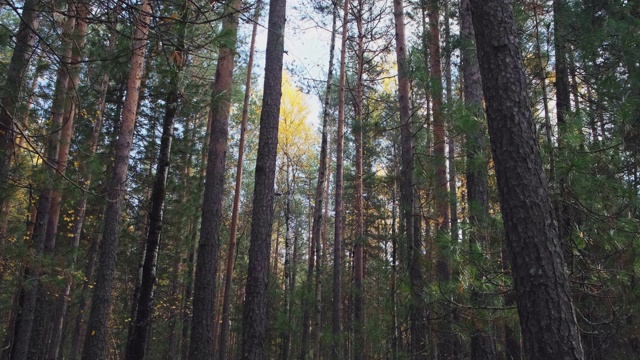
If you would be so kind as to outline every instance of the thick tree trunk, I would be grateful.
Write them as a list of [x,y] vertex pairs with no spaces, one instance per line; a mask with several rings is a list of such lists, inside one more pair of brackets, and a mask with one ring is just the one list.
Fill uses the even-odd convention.
[[[37,39],[36,33],[40,22],[40,10],[45,2],[44,0],[26,0],[23,5],[19,27],[15,39],[15,46],[8,69],[4,85],[0,91],[0,102],[1,106],[0,113],[0,209],[4,209],[4,204],[11,193],[7,181],[10,177],[10,166],[14,152],[14,144],[16,137],[15,126],[15,120],[19,115],[17,111],[18,106],[21,102],[21,94],[25,76],[34,51],[34,46]],[[5,240],[0,237],[0,245]]]
[[193,360],[200,359],[211,359],[214,355],[214,319],[216,292],[216,281],[218,266],[220,228],[222,221],[222,196],[224,183],[225,163],[227,144],[232,82],[235,63],[234,59],[237,36],[239,9],[241,5],[241,0],[228,0],[221,30],[229,35],[229,41],[220,48],[212,94],[211,117],[211,129],[207,162],[206,178],[203,202],[200,236],[198,247],[193,300],[193,310],[189,358]]
[[[63,51],[59,65],[51,109],[51,123],[48,129],[50,134],[47,144],[45,170],[51,179],[58,179],[57,171],[66,168],[66,161],[60,163],[58,157],[63,134],[69,137],[68,142],[71,136],[71,127],[65,127],[65,106],[68,96],[67,88],[70,76],[69,67],[73,46],[72,38],[76,23],[76,9],[72,2],[68,7],[69,15],[64,23],[62,35],[62,45]],[[14,359],[39,358],[46,349],[46,343],[43,339],[45,334],[46,320],[50,315],[48,298],[40,278],[43,271],[36,266],[26,268],[27,280],[34,284],[25,290],[25,300],[21,320],[19,324],[14,351]],[[51,256],[54,250],[55,234],[47,233],[47,228],[50,224],[51,212],[57,217],[59,210],[59,200],[57,206],[54,202],[55,192],[53,183],[46,183],[41,190],[38,201],[38,208],[32,238],[32,245],[35,256],[39,257],[44,253]],[[68,155],[68,145],[66,149]]]
[[414,183],[414,157],[412,124],[410,107],[409,70],[405,37],[404,8],[402,0],[394,0],[394,11],[396,50],[396,54],[398,69],[398,97],[400,113],[400,136],[401,158],[400,180],[399,184],[400,190],[400,213],[403,235],[406,242],[407,265],[409,276],[411,298],[409,314],[410,352],[418,358],[427,358],[427,331],[425,311],[424,292],[425,281],[422,269],[422,244],[419,234],[416,234],[415,224],[417,220],[414,213],[416,206]]
[[284,35],[286,16],[286,0],[270,0],[265,68],[264,91],[260,121],[260,129],[255,174],[255,183],[252,214],[252,224],[250,236],[249,263],[244,307],[242,349],[241,360],[260,360],[268,358],[267,340],[268,336],[268,325],[267,310],[268,296],[267,289],[269,273],[269,256],[272,230],[274,190],[280,108],[284,46]]
[[[461,0],[460,7],[462,55],[462,62],[461,69],[463,80],[464,103],[474,120],[466,138],[466,148],[467,166],[466,170],[467,198],[469,217],[469,223],[471,227],[470,238],[470,248],[475,248],[477,244],[484,254],[489,254],[488,224],[489,216],[488,189],[488,160],[485,155],[487,137],[485,119],[483,115],[482,100],[482,88],[480,72],[477,57],[469,0]],[[486,330],[489,324],[480,322],[474,327],[471,339],[471,358],[477,360],[491,360],[496,359],[497,353],[494,340]],[[474,306],[481,306],[480,297],[477,291],[473,290],[471,296]],[[483,280],[479,277],[478,282]]]
[[219,360],[224,360],[228,358],[228,350],[231,302],[233,274],[237,238],[237,234],[239,215],[239,211],[243,173],[244,151],[251,91],[252,73],[258,22],[262,5],[262,1],[258,0],[255,5],[255,11],[253,19],[253,25],[251,41],[249,52],[248,68],[245,84],[245,91],[243,103],[241,125],[236,172],[236,176],[234,198],[230,231],[230,237],[228,247],[223,300],[222,317],[219,342]]
[[552,217],[552,209],[542,166],[541,156],[536,140],[534,120],[529,104],[523,63],[511,1],[507,0],[470,0],[487,110],[490,137],[495,165],[507,243],[511,265],[525,351],[528,359],[584,359],[583,352],[571,297],[570,285],[564,267],[564,261],[559,239]]
[[142,0],[134,32],[133,52],[127,86],[127,91],[122,113],[120,126],[113,166],[113,172],[109,187],[110,191],[107,195],[108,201],[104,216],[104,224],[103,237],[100,248],[96,279],[82,358],[86,360],[107,358],[107,343],[108,321],[115,267],[117,247],[119,238],[120,226],[129,158],[133,137],[133,131],[135,126],[140,84],[143,72],[143,66],[145,59],[151,7],[148,0]]
[[[161,236],[163,224],[163,211],[165,199],[168,174],[171,160],[171,151],[175,119],[179,106],[179,77],[182,70],[182,63],[177,63],[171,73],[166,97],[160,148],[157,161],[157,169],[150,199],[151,203],[149,214],[148,230],[145,245],[140,292],[137,299],[136,312],[132,318],[133,323],[129,330],[129,341],[126,348],[125,359],[135,360],[144,358],[147,339],[150,333],[151,317],[153,309],[153,298]],[[188,13],[186,2],[181,10],[181,17],[176,27],[177,36],[175,50],[183,58],[185,32]]]

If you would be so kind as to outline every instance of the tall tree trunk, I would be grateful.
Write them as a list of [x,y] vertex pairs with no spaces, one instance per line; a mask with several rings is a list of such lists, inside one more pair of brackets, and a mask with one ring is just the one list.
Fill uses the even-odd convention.
[[220,228],[222,221],[222,196],[224,183],[225,163],[227,145],[229,117],[231,102],[231,92],[233,77],[235,48],[237,40],[238,19],[241,0],[229,0],[226,4],[222,28],[222,32],[228,34],[230,40],[220,48],[212,94],[211,117],[211,127],[204,194],[202,210],[202,217],[194,286],[192,323],[189,358],[193,360],[213,358],[215,345],[213,336],[216,293],[216,282],[218,263]]
[[[306,293],[309,297],[304,297],[309,300],[313,288],[313,280],[314,266],[317,266],[316,273],[319,274],[321,245],[320,240],[323,223],[327,220],[323,218],[323,211],[324,195],[326,183],[329,151],[328,146],[329,119],[330,113],[329,107],[333,76],[333,66],[334,60],[337,16],[336,7],[332,5],[332,28],[329,58],[329,66],[327,76],[327,82],[324,96],[322,118],[322,132],[318,171],[316,187],[314,196],[313,219],[311,236],[310,241],[310,251],[306,282]],[[309,329],[311,318],[311,309],[308,303],[304,302],[303,325],[301,339],[300,360],[306,359],[308,350],[308,343]],[[315,294],[315,312],[319,313],[319,308],[321,299],[319,295],[320,279],[319,275],[316,275]],[[313,351],[315,356],[320,350],[318,346],[314,341]],[[316,319],[314,326],[314,335],[318,329],[320,322]]]
[[535,54],[537,62],[536,76],[540,83],[540,87],[542,95],[542,100],[544,119],[547,151],[549,154],[548,158],[549,164],[549,177],[553,182],[555,178],[555,151],[553,143],[553,130],[551,122],[549,107],[549,99],[547,90],[547,77],[546,64],[542,57],[542,49],[540,31],[540,21],[538,13],[544,11],[539,9],[543,6],[536,3],[538,1],[533,1],[533,13],[535,25],[534,31],[535,35]]
[[[85,280],[83,283],[79,298],[78,310],[73,333],[71,345],[70,358],[73,360],[81,358],[81,349],[83,337],[86,331],[85,313],[91,303],[91,299],[89,293],[93,283],[94,276],[100,241],[102,239],[98,238],[92,241],[88,251],[86,268],[85,269]],[[86,199],[84,205],[86,208]],[[78,232],[82,231],[78,228]]]
[[365,334],[364,330],[365,322],[364,295],[364,239],[363,201],[363,108],[364,86],[363,82],[364,62],[364,41],[363,20],[364,12],[363,0],[358,0],[355,18],[358,32],[357,38],[356,69],[356,89],[354,105],[354,124],[353,129],[355,144],[355,162],[354,201],[355,223],[354,254],[354,348],[353,352],[355,360],[361,360],[365,356]]
[[[330,190],[329,192],[332,176],[332,157],[334,141],[332,121],[330,116],[327,126],[329,130],[327,134],[328,139],[327,154],[327,169],[325,183],[323,207],[323,220],[319,242],[316,247],[316,276],[315,293],[316,301],[314,327],[313,331],[314,353],[313,360],[319,360],[323,353],[321,346],[321,338],[323,325],[322,321],[323,309],[323,300],[322,295],[323,285],[324,265],[328,263],[328,241]],[[333,10],[333,28],[335,33],[337,18],[339,16],[337,6],[334,3]]]
[[[167,93],[166,97],[160,148],[157,161],[157,169],[150,199],[151,203],[149,214],[148,231],[146,237],[140,291],[135,308],[136,312],[132,318],[133,324],[129,329],[129,341],[126,348],[125,359],[143,359],[145,354],[145,347],[150,330],[154,291],[160,242],[163,224],[163,211],[165,199],[168,174],[171,160],[171,151],[175,119],[179,106],[179,77],[183,67],[183,62],[175,62],[175,68],[171,70]],[[176,26],[177,38],[174,53],[178,53],[181,60],[184,56],[184,44],[186,24],[188,20],[188,4],[186,3],[182,6],[180,20]]]
[[[71,62],[68,66],[70,74],[67,90],[68,94],[65,112],[66,119],[64,120],[58,154],[57,171],[62,175],[66,170],[76,112],[76,106],[78,101],[77,92],[79,82],[85,39],[88,29],[89,4],[85,1],[78,1],[76,5],[77,20],[75,30],[71,40],[73,44]],[[63,332],[63,326],[65,321],[71,287],[71,282],[69,278],[62,289],[62,293],[57,295],[57,311],[51,325],[53,335],[47,356],[52,359],[58,358]],[[49,211],[49,220],[45,242],[52,250],[55,245],[55,238],[58,232],[58,226],[62,193],[59,189],[53,192],[52,204]],[[70,248],[75,250],[75,232]],[[75,264],[75,257],[70,263],[72,269]]]
[[[62,45],[63,51],[59,65],[51,109],[51,122],[48,128],[49,136],[47,143],[45,163],[45,170],[51,179],[57,179],[57,173],[61,167],[66,167],[66,162],[58,162],[58,157],[63,134],[71,137],[70,127],[65,128],[65,106],[68,96],[67,88],[70,75],[68,66],[72,55],[73,44],[72,38],[76,23],[75,7],[73,1],[68,7],[69,15],[64,23],[62,35]],[[27,281],[33,283],[25,291],[25,299],[14,348],[14,358],[18,359],[33,358],[38,358],[46,348],[44,338],[46,323],[45,319],[50,315],[48,298],[40,278],[44,269],[40,269],[38,265],[28,266],[25,272]],[[54,197],[54,183],[48,183],[42,186],[38,200],[37,213],[32,238],[32,245],[35,256],[39,257],[45,254],[52,257],[54,251],[55,235],[47,233],[47,226],[51,217],[51,210],[59,212],[59,206],[52,206]]]
[[[567,129],[566,128],[567,116],[571,109],[570,97],[569,68],[567,62],[567,29],[564,23],[566,14],[566,7],[567,5],[565,0],[553,0],[553,6],[555,66],[556,82],[555,80],[557,121],[558,133],[558,144],[561,149],[564,145],[564,140]],[[570,209],[561,198],[555,204],[559,235],[567,263],[571,268],[572,259],[571,240],[567,238],[571,235],[573,223],[570,213]],[[557,178],[560,194],[567,194],[567,177],[561,174]]]
[[529,104],[523,61],[518,42],[518,33],[514,18],[511,0],[470,0],[487,110],[490,138],[493,152],[507,243],[511,265],[525,351],[529,359],[584,359],[583,352],[571,297],[570,285],[564,267],[564,261],[559,239],[552,217],[552,209],[542,166],[541,156],[536,140],[534,120]]
[[[15,119],[19,116],[18,112],[25,75],[34,52],[40,20],[40,11],[46,0],[24,0],[18,31],[15,37],[15,47],[8,67],[4,85],[0,91],[0,194],[0,209],[4,209],[5,203],[8,197],[12,192],[8,186],[8,180],[11,174],[11,160],[14,155],[14,144],[16,137],[16,124]],[[0,234],[0,246],[3,246],[5,234]],[[3,210],[0,214],[6,214]],[[0,222],[5,220],[0,218]]]
[[262,5],[262,1],[258,0],[255,5],[255,10],[253,18],[253,25],[247,69],[247,75],[245,83],[245,91],[243,103],[241,125],[236,173],[234,199],[230,231],[230,236],[227,255],[223,301],[222,318],[220,332],[218,356],[219,360],[226,360],[229,356],[228,349],[231,303],[232,285],[236,246],[239,215],[240,197],[241,199],[244,156],[244,151],[251,90],[253,62],[258,22]]
[[[442,72],[440,42],[440,0],[433,0],[428,2],[429,20],[429,59],[431,94],[432,103],[434,140],[433,147],[435,175],[435,183],[436,233],[436,275],[439,282],[446,284],[451,280],[451,272],[449,266],[449,261],[446,257],[445,250],[450,242],[447,238],[450,234],[450,213],[450,201],[448,193],[449,181],[447,177],[446,160],[446,139],[445,118],[443,102]],[[437,346],[437,356],[445,359],[453,357],[459,347],[456,337],[451,328],[452,317],[448,315],[442,323],[441,332]]]
[[292,159],[285,152],[285,182],[286,186],[284,215],[285,223],[285,248],[284,271],[283,277],[284,279],[284,313],[287,320],[285,325],[282,330],[282,348],[281,352],[283,360],[288,360],[290,351],[291,335],[292,302],[294,281],[293,276],[293,269],[295,265],[295,261],[293,257],[294,237],[292,229],[292,223],[291,204],[295,187],[295,173],[291,168]]
[[250,236],[249,263],[244,305],[242,349],[241,360],[259,360],[268,358],[267,340],[268,336],[268,325],[267,310],[268,296],[267,289],[269,273],[269,256],[272,230],[274,190],[280,108],[284,46],[284,37],[286,14],[286,0],[270,0],[265,68],[264,89],[260,122],[260,129],[255,174],[255,183],[252,214],[252,224]]
[[[85,273],[86,280],[84,281],[79,302],[79,307],[75,324],[72,339],[70,358],[74,360],[80,357],[82,340],[85,325],[84,316],[86,309],[89,304],[87,300],[89,285],[93,280],[94,264],[98,246],[98,241],[94,240],[91,245],[89,253],[89,259]],[[102,76],[98,99],[98,114],[93,125],[92,133],[89,140],[87,157],[90,159],[95,155],[98,147],[106,106],[106,97],[109,86],[110,76],[107,71]],[[86,216],[87,202],[87,194],[83,193],[80,199],[76,202],[72,230],[71,248],[74,254],[71,261],[70,268],[74,269],[76,262],[83,228]],[[92,180],[92,175],[86,168],[85,161],[79,160],[79,168],[80,172],[84,177],[81,183],[84,188],[89,188]],[[112,30],[109,40],[108,50],[113,51],[116,39],[116,33]],[[70,287],[72,279],[70,277],[67,281],[67,287]],[[114,13],[119,14],[121,8],[117,7]]]
[[124,198],[126,179],[136,117],[140,83],[144,71],[143,66],[145,60],[151,8],[149,0],[142,0],[134,32],[133,52],[127,86],[127,92],[122,112],[120,127],[113,166],[113,172],[109,187],[110,191],[107,196],[108,201],[104,216],[104,227],[102,240],[99,253],[99,265],[97,269],[96,280],[82,358],[86,360],[107,358],[107,343],[108,321],[115,267],[117,247],[119,238],[121,216]]
[[190,347],[190,336],[192,320],[191,307],[194,289],[194,266],[195,254],[198,243],[196,227],[199,219],[195,219],[192,221],[190,235],[191,246],[188,253],[187,260],[187,277],[185,281],[185,286],[184,297],[182,307],[182,318],[183,322],[182,331],[182,340],[180,352],[181,356],[181,359],[188,359],[188,355]]
[[445,68],[445,78],[446,100],[447,107],[448,159],[449,176],[448,178],[449,188],[450,224],[452,243],[458,243],[458,212],[457,186],[456,182],[457,174],[455,164],[456,143],[453,118],[452,113],[453,106],[452,81],[452,44],[450,30],[450,0],[444,0],[444,28]]
[[397,66],[398,66],[398,97],[400,113],[400,145],[401,149],[400,189],[400,211],[402,230],[407,246],[407,267],[409,275],[410,289],[411,296],[409,313],[410,347],[410,353],[419,358],[427,358],[427,329],[425,312],[426,308],[424,293],[425,280],[422,269],[422,243],[420,237],[416,232],[415,222],[419,220],[415,216],[416,203],[414,185],[414,157],[412,124],[410,107],[409,70],[406,45],[403,0],[394,0],[394,13]]
[[555,83],[556,93],[556,104],[558,128],[558,135],[560,139],[565,129],[567,113],[571,110],[570,103],[570,96],[569,71],[567,61],[567,41],[566,43],[567,31],[566,26],[563,22],[568,20],[563,18],[566,14],[566,0],[553,0],[554,43],[555,59],[555,67],[556,79]]
[[337,126],[336,143],[335,217],[334,222],[333,276],[332,324],[332,334],[333,338],[332,351],[332,355],[334,359],[339,360],[343,359],[341,337],[342,327],[341,310],[342,294],[341,283],[343,220],[343,161],[345,102],[346,62],[346,57],[348,33],[349,9],[350,0],[344,0],[342,30],[339,84],[339,96]]
[[396,156],[397,152],[395,144],[394,143],[392,150],[393,177],[395,178],[391,192],[392,203],[391,216],[391,240],[392,244],[391,263],[391,277],[390,296],[392,304],[391,325],[391,337],[390,341],[391,359],[396,360],[398,357],[399,345],[401,339],[400,336],[398,317],[398,298],[397,294],[398,284],[398,255],[397,212],[397,191],[399,174],[398,173]]
[[[467,200],[471,230],[469,239],[471,248],[479,247],[485,254],[489,254],[488,222],[489,218],[488,187],[488,160],[485,155],[486,143],[486,128],[482,105],[482,87],[474,36],[469,0],[461,0],[460,6],[462,57],[461,69],[463,81],[464,102],[473,120],[472,124],[466,138],[466,148],[467,166],[466,170]],[[489,360],[496,359],[497,353],[495,344],[490,334],[486,331],[488,327],[486,323],[479,322],[474,328],[471,338],[471,358],[477,360]],[[474,306],[481,306],[479,292],[474,289],[471,295]],[[480,276],[477,280],[481,282],[483,280]]]

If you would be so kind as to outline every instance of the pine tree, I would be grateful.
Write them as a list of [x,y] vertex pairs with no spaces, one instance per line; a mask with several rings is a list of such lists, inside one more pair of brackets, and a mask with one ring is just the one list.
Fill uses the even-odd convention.
[[523,64],[511,2],[506,0],[477,1],[471,0],[472,17],[478,49],[478,56],[486,102],[490,137],[497,176],[501,207],[515,290],[526,356],[531,359],[551,358],[584,359],[567,276],[557,231],[552,220],[552,210],[535,133],[533,118],[529,105]]
[[286,13],[286,0],[271,0],[269,14],[264,86],[260,124],[258,151],[256,163],[249,256],[249,264],[246,287],[243,320],[242,353],[240,357],[244,360],[259,360],[268,358],[267,338],[268,334],[267,303],[267,287],[268,283],[270,242],[272,228],[275,170],[277,151],[278,127],[279,122],[284,46],[284,36]]

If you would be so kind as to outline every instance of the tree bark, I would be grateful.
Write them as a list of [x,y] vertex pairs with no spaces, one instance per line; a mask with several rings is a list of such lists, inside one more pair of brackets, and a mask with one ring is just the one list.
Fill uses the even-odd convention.
[[127,92],[122,112],[119,134],[117,142],[113,166],[113,172],[109,187],[110,191],[107,195],[108,201],[104,216],[104,224],[103,237],[99,252],[99,264],[97,268],[96,281],[82,356],[83,360],[102,359],[107,357],[107,345],[108,319],[111,301],[111,292],[113,284],[117,249],[127,173],[136,117],[140,83],[143,72],[143,66],[145,59],[151,9],[149,0],[142,0],[134,32],[133,52],[127,86]]
[[[555,83],[556,97],[556,107],[558,134],[558,144],[561,149],[564,145],[567,125],[567,116],[571,109],[571,94],[569,78],[569,68],[567,60],[567,31],[565,23],[564,25],[567,4],[565,0],[553,0],[554,43],[555,59],[555,69],[556,79]],[[571,209],[561,198],[556,201],[555,207],[559,236],[564,252],[566,260],[570,268],[572,263],[572,246],[569,238],[574,221],[571,217]],[[567,194],[567,179],[565,174],[559,174],[557,179],[559,191],[559,194]]]
[[229,357],[228,350],[231,302],[233,274],[235,259],[235,253],[237,245],[237,235],[239,215],[240,197],[241,199],[245,141],[251,91],[252,73],[258,22],[262,5],[262,1],[258,0],[255,5],[255,11],[253,19],[253,25],[247,69],[247,75],[245,83],[245,91],[243,103],[241,125],[236,173],[234,199],[230,231],[230,236],[228,248],[223,299],[222,318],[220,332],[218,356],[219,360],[224,360]]
[[455,165],[456,145],[454,123],[452,113],[453,106],[452,81],[452,45],[450,29],[450,0],[444,0],[444,34],[445,66],[445,86],[446,92],[447,116],[448,166],[449,173],[448,180],[449,205],[450,209],[450,232],[453,244],[458,242],[458,213],[457,182],[456,184],[457,173]]
[[[183,67],[183,62],[176,62],[175,67],[171,71],[165,103],[165,110],[163,122],[160,149],[158,154],[156,174],[150,199],[151,203],[148,219],[148,230],[145,245],[145,250],[140,290],[137,300],[136,311],[132,319],[133,323],[129,330],[129,341],[126,348],[125,359],[143,359],[145,354],[145,348],[150,331],[155,282],[163,223],[163,211],[165,199],[168,174],[171,160],[171,151],[175,118],[180,104],[179,89],[179,77]],[[177,38],[174,52],[179,54],[180,58],[184,57],[184,43],[186,24],[188,20],[188,5],[186,2],[182,7],[180,21],[176,26]]]
[[[291,347],[292,302],[294,286],[294,272],[295,260],[293,248],[294,248],[294,235],[292,229],[292,223],[291,204],[295,188],[295,170],[292,170],[292,160],[289,155],[284,152],[285,181],[286,191],[284,195],[285,206],[284,211],[285,233],[285,252],[283,280],[284,280],[284,312],[286,319],[286,324],[282,329],[282,348],[281,352],[282,356],[282,360],[288,360]],[[285,124],[287,119],[284,117]]]
[[[89,260],[86,268],[85,275],[86,279],[83,284],[79,302],[79,307],[72,338],[70,358],[75,360],[80,357],[81,353],[82,336],[84,332],[85,323],[84,316],[86,309],[89,304],[86,298],[89,291],[89,285],[93,280],[94,264],[98,246],[98,241],[94,240],[91,245],[88,256]],[[107,71],[102,77],[98,99],[98,115],[95,120],[88,146],[88,151],[87,155],[89,159],[96,155],[106,107],[106,97],[109,86],[110,76]],[[70,266],[73,270],[77,259],[77,253],[79,249],[82,232],[86,216],[87,202],[87,194],[83,193],[75,205],[75,211],[72,232],[73,236],[71,242],[71,247],[73,254]],[[82,186],[88,189],[91,184],[92,180],[92,174],[86,169],[85,162],[80,159],[79,164],[80,173],[84,176],[81,182]],[[116,34],[113,30],[110,35],[108,49],[113,52],[116,40]],[[119,14],[121,8],[117,7],[114,13]],[[69,288],[72,280],[72,279],[67,279]]]
[[584,359],[583,352],[571,297],[570,285],[564,267],[564,260],[557,231],[552,219],[552,209],[542,166],[541,156],[536,140],[534,120],[529,104],[524,68],[511,1],[507,0],[470,0],[487,111],[490,137],[494,159],[507,244],[511,265],[525,351],[529,359]]
[[400,130],[401,164],[399,189],[400,187],[400,214],[402,221],[404,240],[407,244],[407,265],[409,276],[411,298],[409,311],[410,353],[419,358],[427,358],[427,331],[425,311],[424,292],[425,281],[422,269],[422,243],[415,226],[416,221],[415,212],[416,205],[414,185],[414,160],[413,137],[410,104],[409,73],[405,35],[404,13],[403,0],[394,0],[394,18],[395,26],[396,54],[398,70],[398,97],[400,113]]
[[[72,127],[65,127],[65,105],[69,95],[67,91],[70,74],[68,66],[70,62],[73,47],[72,38],[76,23],[76,11],[73,1],[68,7],[69,14],[63,26],[61,63],[59,64],[51,109],[51,122],[48,128],[49,137],[47,142],[45,164],[44,170],[51,179],[58,179],[57,172],[66,166],[66,161],[59,162],[59,153],[61,146],[63,134],[70,139]],[[40,278],[44,270],[35,265],[27,267],[25,273],[26,277],[33,285],[25,289],[25,298],[21,320],[18,327],[14,351],[14,358],[18,359],[31,358],[38,358],[46,349],[44,338],[46,323],[45,319],[49,316],[49,300]],[[55,183],[45,183],[41,189],[38,200],[37,213],[32,236],[32,246],[36,259],[44,254],[53,255],[55,239],[55,233],[48,233],[47,229],[50,224],[52,211],[56,217],[59,213],[59,203],[54,205]],[[66,149],[65,159],[68,152],[68,145]]]
[[[332,6],[332,29],[330,47],[328,72],[323,104],[321,145],[320,150],[317,180],[314,198],[313,218],[310,242],[310,251],[306,282],[306,293],[309,297],[313,290],[313,279],[314,267],[318,266],[315,272],[319,273],[321,259],[319,255],[321,250],[321,246],[320,239],[324,221],[323,212],[324,195],[326,184],[329,151],[328,146],[329,118],[330,112],[329,108],[331,91],[333,78],[333,67],[335,50],[336,24],[337,15],[335,6]],[[300,360],[306,359],[308,348],[309,327],[311,319],[311,309],[308,303],[304,303],[303,324],[301,339]],[[319,312],[319,308],[321,299],[318,294],[319,290],[319,276],[316,277],[315,308],[315,312]],[[314,340],[313,350],[315,355],[320,350]],[[316,320],[314,326],[316,330],[320,326],[320,322]]]
[[267,310],[268,296],[267,289],[269,273],[269,256],[272,230],[274,190],[280,108],[284,46],[284,35],[286,16],[286,0],[271,0],[269,13],[264,86],[257,158],[256,162],[252,216],[252,224],[250,236],[249,263],[244,307],[242,349],[241,360],[260,360],[268,358],[267,340],[268,336],[268,325]]
[[365,325],[364,290],[364,240],[363,198],[363,108],[364,86],[363,82],[364,62],[364,42],[363,19],[363,0],[358,0],[355,19],[358,33],[357,37],[356,70],[356,92],[354,102],[354,122],[353,131],[355,143],[355,176],[354,185],[355,197],[354,202],[355,224],[354,253],[354,325],[354,348],[353,352],[355,360],[362,360],[365,356],[365,334],[364,329]]
[[339,360],[343,359],[341,336],[342,328],[341,310],[342,294],[341,283],[343,220],[343,216],[344,212],[343,207],[343,161],[345,102],[346,62],[346,53],[348,34],[349,8],[350,4],[350,0],[344,0],[343,11],[342,33],[340,62],[338,111],[336,141],[335,217],[334,222],[333,276],[332,322],[332,334],[333,338],[332,355],[334,359]]
[[[67,101],[65,105],[65,114],[66,118],[63,122],[62,132],[59,146],[57,170],[60,174],[64,174],[67,166],[76,113],[78,100],[77,93],[86,34],[88,29],[89,4],[85,1],[79,1],[75,4],[77,16],[76,25],[72,39],[72,49],[71,62],[68,66],[70,71],[67,87]],[[57,359],[60,350],[64,326],[71,288],[71,282],[69,278],[62,289],[62,293],[57,295],[57,311],[52,323],[52,337],[48,352],[48,358]],[[58,232],[58,226],[62,193],[59,189],[53,192],[52,204],[49,210],[49,219],[45,241],[52,250],[56,243],[55,238]],[[71,248],[75,250],[75,232]],[[71,269],[75,264],[75,257],[71,263]]]
[[[482,100],[482,86],[475,44],[474,33],[469,0],[461,0],[460,6],[462,57],[461,69],[463,80],[464,103],[473,120],[466,138],[466,154],[467,160],[466,177],[470,232],[470,248],[472,249],[478,246],[484,254],[489,254],[490,239],[488,237],[489,204],[488,199],[488,160],[485,153],[487,139],[486,132],[486,121],[483,115]],[[471,339],[471,358],[477,360],[491,360],[497,358],[495,342],[486,330],[487,324],[481,322],[474,327]],[[480,306],[480,296],[477,290],[473,289],[471,294],[472,306]],[[476,279],[481,282],[482,278]]]
[[228,133],[228,128],[231,100],[231,92],[235,62],[234,58],[237,39],[238,19],[241,0],[229,0],[226,4],[222,28],[222,32],[228,34],[228,42],[220,48],[215,78],[213,86],[211,112],[211,127],[202,213],[200,236],[198,247],[193,300],[193,310],[189,358],[194,360],[199,359],[210,359],[214,357],[214,320],[216,293],[216,281],[218,266],[220,228],[222,221],[222,201]]
[[[39,27],[40,19],[40,11],[44,4],[45,0],[24,0],[18,31],[15,37],[15,47],[8,68],[4,85],[0,91],[0,195],[0,209],[4,209],[4,205],[11,192],[8,183],[11,173],[11,160],[14,155],[14,145],[16,137],[15,120],[18,116],[18,107],[21,102],[21,94],[25,75],[28,69],[30,61],[35,50],[35,45],[37,38],[36,33]],[[4,242],[4,238],[0,238],[0,246]]]

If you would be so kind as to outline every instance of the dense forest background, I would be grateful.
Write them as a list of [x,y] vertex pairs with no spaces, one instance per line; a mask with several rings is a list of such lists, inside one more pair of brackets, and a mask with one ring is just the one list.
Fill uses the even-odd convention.
[[[4,0],[0,2],[0,359],[13,359],[411,359],[640,359],[640,260],[640,198],[640,0],[386,0],[300,1],[292,19],[286,1],[194,0]],[[324,60],[321,79],[303,63],[282,65],[288,46],[297,46],[284,30],[300,20],[331,40],[308,53]]]

